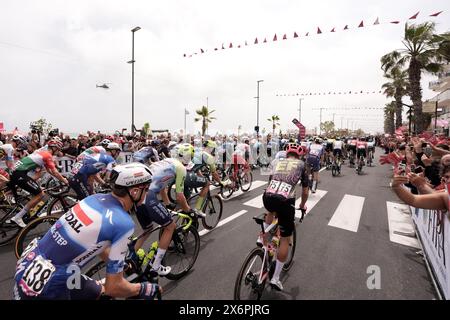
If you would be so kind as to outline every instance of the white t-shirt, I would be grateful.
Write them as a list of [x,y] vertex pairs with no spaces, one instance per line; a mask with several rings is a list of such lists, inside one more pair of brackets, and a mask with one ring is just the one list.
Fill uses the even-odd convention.
[[334,141],[333,144],[333,148],[336,149],[342,149],[343,145],[343,141]]

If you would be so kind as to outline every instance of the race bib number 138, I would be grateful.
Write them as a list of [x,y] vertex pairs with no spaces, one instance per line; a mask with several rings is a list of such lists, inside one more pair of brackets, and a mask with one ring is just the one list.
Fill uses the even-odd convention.
[[34,260],[28,267],[25,271],[22,279],[20,284],[24,292],[28,295],[32,296],[36,296],[40,294],[43,290],[45,286],[50,279],[51,275],[54,273],[55,269],[54,265],[49,261],[45,259],[41,256],[37,256]]

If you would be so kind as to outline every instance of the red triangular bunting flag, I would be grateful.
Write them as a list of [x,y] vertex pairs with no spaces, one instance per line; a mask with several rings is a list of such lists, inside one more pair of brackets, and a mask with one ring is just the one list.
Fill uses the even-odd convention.
[[255,38],[254,44],[258,44],[258,40],[259,39]]
[[197,53],[194,53],[194,55],[197,55]]
[[363,22],[362,20],[358,27],[359,28],[364,27]]
[[294,33],[294,38],[297,38],[298,36],[298,35],[295,31]]
[[392,21],[389,23],[393,24],[397,24],[401,22],[399,21]]
[[321,34],[322,32],[318,26],[317,30],[317,34]]
[[277,41],[277,35],[275,33],[273,40],[273,41]]
[[414,15],[409,18],[409,20],[414,19],[416,19],[419,14],[420,11],[418,12]]
[[348,30],[349,29],[347,24],[344,28],[344,30]]
[[191,56],[193,55],[189,55],[189,58],[193,57]]
[[265,37],[263,43],[266,43],[267,41]]
[[379,19],[377,16],[376,22],[375,20],[374,25],[377,25],[381,23],[379,23]]
[[287,35],[285,34],[284,33],[283,40],[287,40]]
[[334,28],[329,32],[335,32],[335,28]]
[[231,44],[230,42],[229,48],[233,48],[232,42]]
[[245,42],[245,46],[249,45],[248,44],[246,40]]
[[304,35],[307,36],[309,35],[309,32],[308,32]]
[[444,11],[441,11],[430,15],[430,17],[436,17]]
[[204,53],[204,50],[202,49],[200,49],[201,53]]
[[186,54],[184,54],[183,57],[186,57]]

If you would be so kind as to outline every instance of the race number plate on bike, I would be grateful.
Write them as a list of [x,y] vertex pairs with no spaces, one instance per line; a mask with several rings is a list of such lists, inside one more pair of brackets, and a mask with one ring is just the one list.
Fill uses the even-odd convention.
[[28,245],[24,250],[22,253],[21,257],[19,259],[18,263],[22,262],[28,255],[28,254],[36,248],[38,244],[38,238],[34,238]]
[[271,180],[269,184],[269,186],[266,191],[267,193],[278,194],[282,195],[283,197],[288,198],[290,193],[292,189],[292,185],[288,184],[284,182],[273,180]]
[[36,296],[40,294],[56,269],[52,263],[41,256],[37,256],[25,271],[20,284],[24,293],[30,296]]

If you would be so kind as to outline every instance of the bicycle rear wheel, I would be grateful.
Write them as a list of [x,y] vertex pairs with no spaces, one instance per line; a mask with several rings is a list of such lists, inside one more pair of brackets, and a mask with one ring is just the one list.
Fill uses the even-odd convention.
[[163,260],[162,265],[169,266],[172,268],[170,273],[165,277],[171,280],[177,280],[187,274],[194,265],[199,253],[200,245],[200,237],[196,228],[191,225],[187,230],[183,230],[183,226],[178,226],[173,235],[170,243]]
[[333,164],[331,169],[332,173],[333,178],[334,177],[337,176],[338,172],[337,167],[337,165]]
[[46,233],[54,224],[59,218],[55,216],[47,216],[41,217],[36,219],[31,222],[24,228],[20,232],[16,239],[15,244],[15,255],[17,259],[21,256],[24,250],[34,238],[41,239]]
[[240,179],[241,185],[241,190],[244,192],[246,192],[250,190],[252,184],[253,178],[252,172],[250,171],[246,172],[245,172]]
[[260,284],[259,279],[261,273],[267,273],[264,257],[264,249],[257,247],[252,250],[245,259],[236,279],[234,290],[234,300],[260,300],[266,283],[268,278],[264,278]]
[[13,217],[19,210],[20,212],[21,207],[17,205],[9,206],[11,205],[0,205],[0,246],[5,245],[8,243],[18,235],[21,229],[16,223],[7,221]]
[[223,212],[223,202],[221,198],[217,195],[215,195],[208,198],[207,201],[204,211],[205,217],[202,217],[202,224],[204,228],[210,230],[216,227],[220,220]]
[[290,238],[288,256],[286,261],[282,269],[285,271],[288,271],[291,267],[293,263],[293,259],[295,254],[296,244],[296,230],[294,227],[292,236]]

